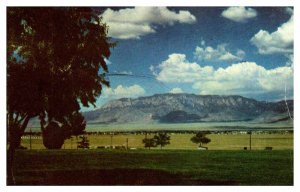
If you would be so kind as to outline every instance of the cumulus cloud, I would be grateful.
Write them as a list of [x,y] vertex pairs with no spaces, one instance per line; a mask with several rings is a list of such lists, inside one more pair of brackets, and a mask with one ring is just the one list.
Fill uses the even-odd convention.
[[176,87],[176,88],[171,89],[169,92],[174,94],[183,93],[183,90],[180,88]]
[[109,25],[108,35],[115,38],[122,39],[138,39],[142,36],[156,32],[155,28],[157,25],[161,25],[165,26],[168,25],[172,25],[177,22],[180,23],[192,24],[192,23],[196,22],[196,17],[188,11],[181,10],[177,13],[174,11],[172,11],[165,7],[137,7],[133,8],[128,8],[117,10],[113,10],[109,8],[102,14],[103,21]]
[[230,7],[228,8],[221,13],[223,14],[221,14],[223,17],[236,22],[242,22],[240,23],[246,22],[250,19],[256,17],[257,15],[257,13],[255,9],[242,7]]
[[216,49],[210,46],[206,46],[205,48],[205,44],[202,40],[201,45],[202,46],[197,46],[194,52],[194,56],[198,59],[200,60],[213,61],[238,61],[243,59],[245,55],[245,53],[244,51],[239,49],[235,54],[232,53],[226,49],[226,44],[223,44],[217,45]]
[[261,66],[260,66],[253,62],[241,62],[243,63],[234,64],[226,68],[220,68],[214,71],[213,77],[209,80],[203,81],[199,81],[193,84],[193,88],[199,90],[201,94],[246,94],[270,92],[279,91],[283,91],[285,87],[285,83],[288,82],[288,88],[289,90],[293,89],[293,75],[292,68],[288,67],[280,67],[273,69],[268,70]]
[[213,68],[210,66],[202,67],[196,63],[190,63],[190,62],[186,60],[186,56],[183,54],[178,54],[174,53],[174,54],[169,55],[168,59],[157,66],[156,67],[152,66],[151,65],[150,69],[155,77],[156,75],[157,80],[164,82],[178,82],[191,83],[197,80],[209,78],[209,77],[213,72]]
[[103,97],[106,98],[114,99],[121,98],[133,98],[141,96],[145,94],[145,90],[140,86],[135,84],[135,85],[130,86],[128,87],[120,85],[118,85],[115,89],[111,88],[104,89],[103,93]]
[[165,82],[190,83],[193,89],[197,90],[201,94],[237,94],[241,95],[254,94],[261,94],[270,92],[283,91],[287,86],[287,90],[293,90],[293,68],[290,66],[279,67],[272,69],[267,69],[253,62],[242,62],[230,65],[226,68],[221,68],[215,69],[208,66],[203,67],[196,63],[192,63],[186,60],[185,55],[179,54],[171,54],[168,59],[157,66],[156,76],[157,80]]
[[[279,28],[278,26],[277,30],[271,33],[267,31],[263,30],[261,30],[257,33],[251,38],[250,42],[258,48],[258,52],[261,54],[267,54],[282,53],[284,54],[293,52],[294,32],[294,16],[292,15],[290,19],[285,23],[283,23]],[[290,8],[289,11],[291,12]]]

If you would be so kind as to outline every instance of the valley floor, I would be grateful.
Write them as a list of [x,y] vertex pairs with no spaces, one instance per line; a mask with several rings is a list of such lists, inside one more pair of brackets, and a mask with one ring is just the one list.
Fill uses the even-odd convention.
[[[98,147],[123,146],[127,146],[127,139],[128,141],[128,148],[143,149],[144,147],[142,141],[146,136],[144,133],[126,133],[118,134],[114,133],[108,134],[100,133],[102,134],[93,134],[87,135],[90,144],[90,148],[95,149]],[[251,136],[251,150],[262,150],[268,147],[272,147],[273,150],[293,149],[293,133],[288,131],[273,132],[253,132]],[[208,134],[207,137],[211,139],[211,142],[205,145],[210,150],[243,150],[245,147],[250,148],[250,135],[243,131],[244,132],[236,132],[220,133]],[[195,135],[188,133],[189,134],[177,133],[170,133],[170,144],[165,146],[163,149],[176,149],[193,150],[197,150],[198,145],[194,143],[189,140]],[[43,145],[41,136],[32,136],[31,143],[31,149],[46,149]],[[71,139],[66,140],[62,148],[65,149],[76,149],[79,138],[74,137]],[[22,138],[22,145],[30,149],[30,143],[29,136],[27,136]],[[148,133],[146,137],[150,138],[155,135],[152,133]],[[152,149],[160,149],[158,147]]]

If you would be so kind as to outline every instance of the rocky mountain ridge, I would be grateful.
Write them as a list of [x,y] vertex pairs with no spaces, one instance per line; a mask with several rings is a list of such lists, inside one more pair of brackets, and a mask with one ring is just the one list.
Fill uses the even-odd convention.
[[259,101],[252,99],[236,95],[227,96],[213,95],[178,94],[177,94],[157,94],[152,96],[135,98],[124,98],[108,102],[99,109],[83,113],[88,123],[122,123],[141,122],[145,123],[150,122],[171,123],[196,122],[237,121],[254,120],[259,119],[262,121],[268,121],[277,120],[276,116],[283,118],[289,116],[287,109],[289,109],[292,115],[293,111],[293,100],[274,102]]

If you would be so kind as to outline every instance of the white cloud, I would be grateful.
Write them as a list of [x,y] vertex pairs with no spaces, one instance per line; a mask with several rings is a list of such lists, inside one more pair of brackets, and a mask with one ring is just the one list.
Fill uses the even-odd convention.
[[201,40],[201,44],[200,42],[201,46],[205,46],[205,41],[203,40]]
[[294,65],[294,54],[287,54],[286,56],[288,59],[287,63],[286,61],[286,66],[291,66],[293,69]]
[[114,74],[121,75],[133,75],[132,71],[114,71]]
[[104,60],[107,65],[111,65],[113,63],[110,61],[106,58],[104,58]]
[[128,23],[123,23],[109,22],[108,25],[109,27],[108,34],[111,38],[112,37],[120,39],[140,39],[141,36],[157,32],[149,25],[144,25],[140,24],[140,25]]
[[293,68],[290,66],[279,67],[272,69],[267,69],[253,62],[244,62],[233,64],[225,68],[221,68],[215,69],[208,66],[203,67],[196,63],[191,63],[185,59],[185,55],[179,54],[171,54],[167,60],[162,62],[158,67],[154,67],[156,70],[156,77],[158,81],[173,83],[190,83],[193,89],[197,90],[201,94],[221,94],[225,95],[234,94],[244,95],[251,94],[261,94],[271,92],[284,91],[286,85],[288,90],[293,90]]
[[183,93],[183,90],[180,88],[176,87],[176,88],[171,89],[169,92],[174,94]]
[[115,11],[109,8],[102,14],[103,21],[109,25],[108,35],[115,38],[122,39],[138,39],[142,36],[156,32],[155,26],[160,25],[172,25],[177,22],[191,24],[197,21],[196,20],[195,16],[188,11],[181,10],[177,13],[172,11],[165,7],[137,7],[133,8],[128,8],[117,10]]
[[245,22],[252,18],[253,18],[257,16],[257,13],[255,9],[242,7],[229,7],[229,8],[223,11],[221,15],[226,18],[236,22]]
[[293,8],[289,7],[288,6],[285,10],[287,14],[293,15]]
[[268,70],[261,66],[260,66],[253,62],[244,62],[242,63],[234,64],[226,68],[220,68],[214,71],[214,73],[211,79],[203,81],[199,81],[193,84],[193,88],[199,90],[201,94],[246,94],[261,93],[279,91],[283,91],[285,88],[285,83],[287,82],[288,88],[289,90],[293,89],[293,73],[291,67],[280,67],[273,69]]
[[277,30],[271,33],[267,31],[263,30],[261,30],[252,37],[250,41],[253,44],[258,48],[258,52],[261,54],[267,54],[282,53],[286,54],[287,53],[293,53],[294,31],[294,16],[292,15],[290,19],[285,23],[283,23],[279,28],[278,26]]
[[168,59],[160,64],[156,67],[151,66],[150,69],[155,76],[156,76],[157,80],[164,82],[178,82],[191,83],[195,81],[196,80],[205,79],[212,74],[213,70],[214,69],[210,66],[202,67],[196,63],[190,63],[190,62],[186,60],[186,56],[183,54],[178,54],[174,53],[176,54],[171,54]]
[[121,98],[133,98],[141,96],[145,94],[145,90],[140,86],[135,84],[135,85],[130,86],[128,87],[120,85],[118,85],[115,89],[109,88],[103,90],[103,97],[106,98],[114,99]]
[[236,54],[234,54],[230,52],[226,49],[226,44],[221,44],[214,48],[210,46],[205,47],[205,43],[201,42],[202,47],[198,46],[197,46],[194,53],[195,57],[200,60],[213,61],[238,61],[243,59],[245,55],[245,52],[241,50],[237,50]]

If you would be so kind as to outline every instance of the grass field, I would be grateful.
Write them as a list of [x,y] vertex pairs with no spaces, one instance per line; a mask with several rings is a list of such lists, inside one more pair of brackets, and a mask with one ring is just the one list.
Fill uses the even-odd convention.
[[[293,133],[285,131],[276,132],[252,132],[251,138],[252,150],[242,150],[249,147],[250,135],[241,132],[217,133],[206,135],[212,140],[207,146],[209,150],[205,151],[196,150],[198,146],[189,140],[194,134],[171,133],[171,143],[161,150],[157,147],[150,150],[144,148],[141,140],[145,139],[145,134],[129,133],[115,134],[88,135],[91,150],[76,149],[76,138],[66,140],[62,150],[45,150],[41,137],[32,137],[32,150],[18,150],[16,154],[16,163],[15,172],[17,185],[293,185]],[[129,148],[135,148],[135,150],[97,149],[97,146],[126,146],[127,138]],[[30,148],[28,136],[22,138],[22,146]],[[148,138],[154,137],[154,133],[146,134]],[[273,151],[263,150],[267,147],[272,147]]]
[[[273,149],[293,149],[293,133],[285,133],[257,134],[253,133],[251,137],[252,149],[256,150],[265,149],[265,147],[273,147]],[[206,136],[212,140],[207,146],[209,150],[240,150],[247,146],[249,150],[249,134],[211,134]],[[90,144],[91,148],[95,148],[98,146],[110,146],[111,144],[114,146],[119,145],[126,145],[126,139],[128,139],[128,146],[132,148],[143,148],[142,138],[143,140],[146,135],[124,134],[120,134],[112,136],[112,139],[110,135],[89,135],[88,138],[90,140]],[[192,143],[190,139],[194,134],[170,134],[171,138],[170,145],[165,146],[165,149],[186,149],[190,150],[197,149],[197,144]],[[32,149],[45,149],[45,147],[43,146],[41,137],[32,137]],[[63,149],[72,149],[76,148],[76,141],[75,137],[72,139],[66,140]],[[28,137],[22,139],[22,145],[28,148],[30,147]],[[151,135],[148,134],[147,137],[153,137],[153,134]]]
[[264,150],[244,151],[216,150],[218,151],[174,150],[131,150],[127,151],[111,150],[19,150],[16,154],[16,160],[15,173],[17,185],[293,185],[293,150],[278,150],[268,151]]

